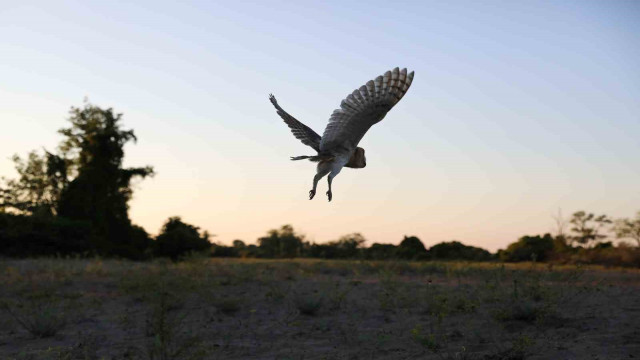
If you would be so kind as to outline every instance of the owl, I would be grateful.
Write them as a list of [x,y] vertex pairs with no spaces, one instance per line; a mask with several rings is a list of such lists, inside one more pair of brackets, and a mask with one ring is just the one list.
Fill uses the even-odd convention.
[[313,186],[309,193],[309,200],[314,198],[318,183],[324,176],[328,174],[328,189],[327,193],[328,201],[332,201],[332,182],[335,176],[339,174],[343,167],[359,169],[366,166],[365,150],[357,145],[371,126],[381,121],[386,115],[402,98],[408,90],[414,77],[414,71],[408,73],[406,68],[400,70],[396,67],[355,90],[342,101],[339,108],[334,110],[324,131],[321,136],[286,112],[278,103],[274,96],[270,93],[269,98],[279,115],[289,127],[296,138],[316,151],[316,155],[291,157],[291,161],[307,159],[317,163],[316,173],[313,179]]

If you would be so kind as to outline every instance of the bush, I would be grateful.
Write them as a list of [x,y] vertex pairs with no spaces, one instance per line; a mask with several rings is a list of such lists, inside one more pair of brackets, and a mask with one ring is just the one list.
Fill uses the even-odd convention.
[[523,236],[516,242],[509,245],[506,250],[499,252],[499,256],[501,260],[510,262],[529,261],[545,261],[553,250],[554,248],[554,238],[548,233],[542,236],[538,235],[534,236]]
[[0,213],[0,254],[15,257],[65,255],[89,253],[95,250],[90,224],[85,222],[72,220],[60,217],[41,217]]
[[304,255],[315,258],[334,259],[351,259],[360,257],[363,246],[366,241],[362,235],[358,233],[351,234],[345,235],[336,241],[332,241],[326,244],[307,244]]
[[396,254],[396,246],[391,244],[384,244],[374,243],[368,248],[364,250],[365,258],[372,260],[382,260],[395,258]]
[[431,247],[428,252],[429,258],[435,260],[458,260],[481,261],[491,260],[493,257],[490,252],[481,248],[465,245],[457,241],[450,242],[442,242]]
[[227,246],[220,244],[215,243],[211,245],[211,256],[214,257],[238,257],[239,255],[239,249],[235,247],[229,246]]
[[154,253],[156,256],[169,257],[174,261],[190,252],[195,252],[208,250],[212,245],[209,241],[209,236],[207,231],[200,235],[198,227],[182,222],[180,217],[170,217],[163,226],[161,233],[156,238],[154,245]]
[[600,247],[596,246],[595,248],[580,248],[571,256],[569,261],[573,263],[590,264],[609,266],[634,267],[640,268],[640,248],[632,246],[624,242],[615,247],[606,244]]
[[402,259],[415,260],[423,259],[426,257],[427,251],[424,245],[420,239],[414,236],[408,237],[406,235],[396,250],[397,257]]

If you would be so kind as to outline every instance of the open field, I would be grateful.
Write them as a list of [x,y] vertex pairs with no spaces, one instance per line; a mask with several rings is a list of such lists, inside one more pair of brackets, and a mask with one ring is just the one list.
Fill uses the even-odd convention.
[[141,263],[111,260],[0,260],[1,307],[0,314],[0,359],[405,359],[626,359],[640,357],[640,272],[636,270],[609,270],[596,268],[554,267],[543,264],[442,263],[294,260],[217,260],[194,258],[181,263],[157,262]]

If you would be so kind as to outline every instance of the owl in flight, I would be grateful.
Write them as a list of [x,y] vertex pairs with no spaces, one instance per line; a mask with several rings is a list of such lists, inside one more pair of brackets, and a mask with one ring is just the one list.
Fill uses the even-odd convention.
[[333,112],[325,129],[322,137],[310,128],[296,119],[279,106],[274,96],[269,96],[271,102],[276,109],[278,114],[290,128],[294,136],[304,144],[310,146],[318,153],[314,156],[301,156],[291,157],[291,160],[297,160],[308,159],[313,162],[317,162],[317,172],[313,179],[313,187],[309,192],[310,201],[315,195],[318,181],[328,173],[328,201],[332,201],[332,194],[331,187],[333,178],[341,171],[344,166],[352,168],[364,168],[366,164],[365,151],[357,145],[371,126],[381,121],[392,108],[400,101],[411,85],[414,76],[414,72],[407,73],[407,68],[400,70],[396,68],[368,82],[342,100],[340,107]]

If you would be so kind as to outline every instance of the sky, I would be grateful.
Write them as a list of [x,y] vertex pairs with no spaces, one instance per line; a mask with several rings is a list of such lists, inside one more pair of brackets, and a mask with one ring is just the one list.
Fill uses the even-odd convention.
[[[212,240],[227,244],[236,238],[252,244],[270,229],[289,223],[310,241],[325,242],[359,231],[370,243],[399,243],[405,234],[418,236],[427,246],[453,240],[495,251],[524,236],[553,231],[553,216],[560,208],[566,216],[579,210],[631,218],[640,206],[640,1],[367,1],[180,1],[0,1],[0,176],[15,177],[11,156],[35,149],[54,149],[61,139],[56,130],[66,126],[70,106],[82,106],[85,96],[93,104],[123,113],[123,126],[134,130],[139,142],[126,145],[125,166],[153,165],[158,175],[137,183],[130,210],[132,220],[154,235],[171,215],[217,235]],[[326,202],[326,181],[320,182],[315,200],[307,200],[316,166],[308,162],[291,162],[288,156],[311,155],[315,152],[295,139],[269,103],[267,94],[274,93],[283,109],[321,134],[332,112],[353,89],[397,66],[415,71],[414,83],[402,101],[380,123],[371,128],[359,145],[366,150],[367,168],[343,170],[333,181],[333,202]]]

